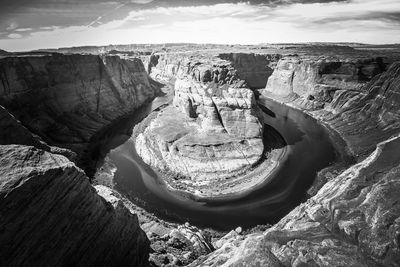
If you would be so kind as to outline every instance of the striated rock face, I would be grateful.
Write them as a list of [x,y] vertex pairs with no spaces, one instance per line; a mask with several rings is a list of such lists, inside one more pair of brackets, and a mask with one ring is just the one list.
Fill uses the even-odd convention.
[[322,108],[333,100],[335,93],[339,91],[360,91],[362,86],[376,75],[386,70],[387,64],[383,58],[379,58],[356,59],[352,60],[324,58],[320,59],[295,56],[286,56],[278,62],[275,70],[269,78],[266,88],[266,92],[285,97],[300,98],[296,100],[303,106],[308,109],[317,109]]
[[95,190],[90,184],[85,174],[66,158],[62,156],[52,154],[30,146],[14,145],[0,146],[0,162],[2,167],[0,171],[0,230],[0,265],[7,266],[139,266],[147,262],[149,250],[149,242],[144,232],[140,229],[136,215],[131,214],[120,201],[110,200],[110,202],[96,194]]
[[257,89],[265,87],[269,78],[273,72],[277,62],[278,62],[282,55],[276,54],[263,54],[265,55],[250,53],[231,53],[229,54],[220,54],[219,57],[229,61],[237,72],[240,79],[245,80],[247,84],[250,88],[255,88]]
[[197,54],[190,55],[183,53],[181,54],[161,54],[153,55],[148,59],[144,59],[144,62],[147,62],[149,74],[155,79],[168,81],[172,79],[173,80],[177,77],[187,76],[192,80],[197,82],[204,83],[212,82],[222,84],[231,84],[239,82],[244,85],[245,80],[240,80],[236,69],[232,65],[230,61],[222,59],[216,56]]
[[352,152],[360,157],[365,157],[375,148],[375,144],[379,143],[400,132],[400,61],[391,65],[387,72],[377,76],[370,82],[363,87],[359,93],[347,91],[336,91],[333,102],[325,108],[329,113],[317,114],[325,121],[338,131],[346,141]]
[[117,118],[134,110],[153,98],[157,90],[151,84],[142,62],[138,59],[130,60],[124,60],[117,57],[102,57],[91,55],[65,55],[56,54],[49,56],[38,56],[8,57],[0,59],[0,103],[27,128],[32,132],[42,137],[47,143],[71,149],[77,152],[81,152],[94,134]]
[[281,55],[275,54],[263,54],[265,55],[250,53],[223,53],[216,55],[205,52],[202,54],[189,54],[185,53],[171,54],[155,54],[143,60],[148,64],[149,74],[154,78],[168,80],[177,76],[183,75],[187,75],[196,81],[204,83],[211,82],[222,84],[231,84],[240,83],[244,87],[254,88],[258,89],[266,86],[268,78],[272,73]]

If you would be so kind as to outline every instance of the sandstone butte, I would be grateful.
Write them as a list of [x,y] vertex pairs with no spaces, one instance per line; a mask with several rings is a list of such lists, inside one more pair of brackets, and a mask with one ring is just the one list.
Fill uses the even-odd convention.
[[[2,128],[0,135],[0,230],[0,266],[60,265],[65,266],[138,266],[147,264],[151,244],[153,251],[149,260],[158,265],[235,266],[397,266],[400,261],[400,195],[399,166],[400,128],[400,64],[397,57],[379,52],[380,57],[353,51],[321,56],[321,51],[315,56],[301,50],[296,55],[279,53],[275,50],[257,54],[205,52],[195,70],[188,72],[188,63],[196,65],[198,53],[160,53],[142,58],[151,77],[140,59],[122,59],[116,56],[46,54],[42,55],[8,55],[0,59],[0,121]],[[164,227],[157,218],[143,222],[143,212],[112,190],[102,186],[93,187],[81,167],[86,170],[90,164],[83,157],[96,134],[123,116],[130,114],[154,98],[160,88],[152,78],[163,81],[176,79],[174,105],[150,115],[146,120],[155,139],[144,136],[155,147],[164,142],[184,138],[183,142],[164,147],[158,162],[187,176],[185,167],[174,165],[172,157],[189,162],[190,153],[196,153],[196,160],[209,159],[208,150],[196,150],[194,144],[201,144],[201,128],[211,137],[202,142],[219,142],[220,138],[241,147],[250,162],[244,162],[242,157],[234,158],[243,166],[252,166],[263,154],[251,144],[259,141],[262,133],[252,89],[266,87],[256,93],[302,110],[339,134],[355,159],[354,164],[320,172],[307,200],[274,225],[263,230],[233,231],[212,243],[198,228],[187,225]],[[212,171],[223,174],[235,171],[221,150],[214,153],[222,165],[209,164]],[[151,124],[164,117],[179,125],[167,133]],[[185,258],[179,249],[170,249],[178,244],[184,244]],[[171,147],[183,152],[179,155],[171,152]],[[203,169],[195,169],[200,180]]]
[[[218,64],[211,65],[207,62],[197,61],[189,61],[184,64],[179,61],[172,66],[168,64],[164,69],[162,63],[151,69],[150,74],[156,77],[175,77],[173,104],[141,122],[140,131],[133,135],[136,143],[136,150],[145,162],[160,171],[168,187],[173,190],[179,190],[200,197],[217,197],[245,192],[265,180],[269,173],[278,163],[277,158],[283,154],[283,148],[267,155],[266,150],[271,153],[271,149],[264,149],[263,140],[263,125],[260,121],[261,112],[257,105],[253,91],[249,88],[245,81],[239,78],[236,70],[226,66],[230,63],[222,59]],[[153,58],[149,62],[157,61]]]

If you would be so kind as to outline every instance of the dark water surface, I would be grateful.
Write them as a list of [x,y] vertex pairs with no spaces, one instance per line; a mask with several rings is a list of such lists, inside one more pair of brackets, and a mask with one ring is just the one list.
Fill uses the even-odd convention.
[[[127,133],[115,131],[113,136],[105,146],[109,149],[118,145],[119,146],[109,152],[108,158],[116,167],[113,184],[115,189],[137,204],[154,213],[161,218],[178,222],[187,222],[202,227],[210,227],[222,230],[229,230],[238,226],[246,228],[260,224],[273,223],[277,221],[305,199],[307,190],[311,185],[316,176],[318,171],[338,161],[340,157],[334,148],[327,129],[318,124],[316,120],[298,110],[277,103],[267,99],[261,99],[259,104],[268,108],[262,108],[264,123],[276,129],[283,137],[287,143],[288,153],[271,179],[253,191],[239,198],[205,203],[191,200],[167,191],[153,170],[143,162],[136,152],[133,140],[128,140],[121,145],[119,144],[128,138]],[[159,105],[167,99],[160,99],[153,105]],[[136,119],[130,119],[131,123]]]

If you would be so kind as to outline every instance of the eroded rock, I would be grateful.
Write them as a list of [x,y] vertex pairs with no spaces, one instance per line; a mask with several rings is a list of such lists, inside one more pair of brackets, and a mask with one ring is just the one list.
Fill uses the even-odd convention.
[[65,157],[47,152],[30,146],[14,145],[1,145],[0,150],[0,194],[1,198],[0,207],[0,264],[4,266],[48,266],[138,266],[147,262],[149,250],[149,242],[144,232],[140,229],[137,217],[129,212],[119,199],[105,199],[97,195],[84,173]]

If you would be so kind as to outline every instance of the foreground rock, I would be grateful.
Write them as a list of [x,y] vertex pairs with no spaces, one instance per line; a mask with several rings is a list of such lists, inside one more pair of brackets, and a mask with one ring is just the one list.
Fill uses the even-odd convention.
[[137,215],[140,226],[146,234],[151,243],[151,249],[149,259],[150,264],[157,266],[185,266],[189,264],[199,257],[206,255],[214,250],[211,240],[211,236],[215,236],[216,233],[210,230],[201,230],[196,227],[186,223],[182,225],[161,220],[154,215],[135,205],[112,189],[98,184],[95,188],[98,193],[112,203],[120,202],[122,200],[127,209],[132,213]]
[[0,170],[0,193],[2,200],[0,204],[0,245],[0,262],[2,266],[122,266],[138,266],[147,262],[149,250],[149,242],[144,232],[140,229],[137,217],[129,212],[120,201],[110,202],[96,194],[95,190],[90,184],[85,174],[66,158],[62,156],[52,154],[36,148],[27,146],[8,145],[0,147],[0,160],[2,168]]

